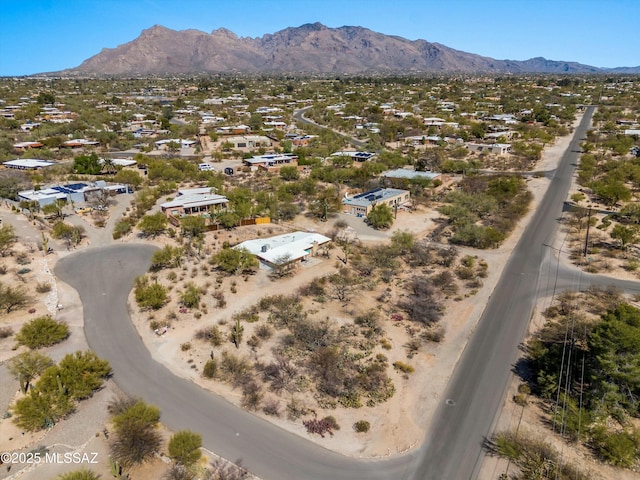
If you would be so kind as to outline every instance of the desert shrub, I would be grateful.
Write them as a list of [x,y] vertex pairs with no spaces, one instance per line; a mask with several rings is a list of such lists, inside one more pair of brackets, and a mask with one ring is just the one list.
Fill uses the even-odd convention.
[[303,424],[306,428],[308,433],[317,434],[324,438],[327,433],[333,437],[333,430],[339,430],[339,427],[334,417],[328,416],[321,419],[312,419],[304,421],[303,420]]
[[205,378],[211,379],[215,377],[217,373],[218,365],[217,361],[214,359],[209,359],[205,364],[203,369],[202,374]]
[[181,352],[182,351],[187,351],[191,349],[191,343],[189,342],[185,342],[180,345]]
[[431,279],[420,276],[414,276],[411,281],[411,294],[401,301],[398,306],[408,313],[410,320],[427,325],[433,324],[439,321],[443,314],[443,306],[436,298],[436,291]]
[[274,416],[280,418],[280,404],[278,400],[274,399],[269,399],[264,402],[263,408],[263,412],[267,415]]
[[287,416],[289,420],[294,421],[298,420],[301,417],[308,414],[309,411],[304,402],[296,397],[292,397],[287,406]]
[[24,345],[32,349],[36,349],[52,345],[60,342],[69,337],[69,328],[65,323],[56,321],[49,316],[43,316],[34,319],[26,323],[15,336],[16,341],[20,344]]
[[162,478],[164,480],[196,480],[196,475],[192,470],[192,468],[188,468],[181,464],[175,463],[174,462],[164,474]]
[[247,383],[251,380],[252,367],[250,362],[246,359],[228,352],[223,352],[219,368],[220,375],[222,379],[230,383],[235,387],[241,386]]
[[257,410],[262,400],[263,395],[261,387],[252,379],[243,385],[241,405],[245,408],[253,411]]
[[56,477],[56,480],[99,480],[101,476],[94,472],[83,468],[83,469],[78,470],[62,474]]
[[135,224],[135,221],[131,219],[124,219],[119,221],[115,224],[112,236],[115,241],[130,233],[132,229]]
[[219,329],[216,325],[212,325],[196,331],[195,338],[199,340],[203,340],[208,342],[214,346],[218,346],[222,345],[223,341],[223,336]]
[[202,454],[200,449],[202,445],[202,438],[199,434],[186,430],[182,430],[175,433],[171,438],[168,445],[169,456],[175,460],[178,463],[188,467],[193,465],[198,462]]
[[414,367],[401,361],[397,361],[393,363],[393,365],[396,370],[401,372],[407,374],[413,373],[415,371]]
[[134,405],[138,400],[132,398],[125,395],[117,395],[110,400],[108,404],[107,409],[108,413],[113,416],[118,415],[124,412]]
[[506,431],[495,434],[491,440],[486,442],[485,446],[491,453],[511,461],[519,468],[521,474],[512,476],[513,480],[527,480],[541,477],[539,472],[555,472],[558,479],[587,480],[591,477],[587,474],[583,473],[572,464],[563,459],[551,445],[521,432],[519,434],[514,431]]
[[425,340],[434,342],[439,343],[444,339],[445,333],[445,328],[439,325],[437,326],[433,326],[427,329],[421,334],[421,338]]
[[12,327],[7,326],[5,327],[0,327],[0,339],[4,339],[9,337],[13,335],[14,332]]
[[261,339],[265,340],[269,339],[272,335],[273,333],[273,329],[267,324],[262,324],[256,327],[256,335]]
[[201,290],[195,284],[191,282],[187,284],[185,289],[180,296],[180,300],[183,305],[188,308],[195,308],[200,304]]
[[48,282],[38,282],[35,288],[38,293],[46,293],[50,291],[51,291],[52,287],[50,283]]
[[358,433],[365,433],[369,431],[370,429],[370,424],[368,421],[362,420],[358,420],[360,421],[356,421],[353,425],[353,429]]
[[616,466],[629,468],[633,466],[640,456],[640,432],[636,432],[636,436],[626,431],[614,432],[608,431],[602,427],[597,427],[592,434],[592,441],[593,449],[599,458],[608,463]]

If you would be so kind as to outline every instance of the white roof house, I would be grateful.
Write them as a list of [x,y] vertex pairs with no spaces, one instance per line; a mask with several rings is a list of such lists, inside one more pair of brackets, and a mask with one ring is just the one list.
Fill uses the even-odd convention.
[[313,249],[318,246],[331,241],[328,237],[315,233],[303,232],[298,231],[268,238],[260,238],[243,242],[233,247],[235,249],[245,249],[256,256],[261,260],[269,265],[277,265],[286,260],[286,263],[303,260],[311,254]]
[[166,214],[181,216],[180,215],[196,214],[204,212],[208,212],[211,208],[219,209],[220,208],[226,208],[226,204],[228,203],[228,199],[222,195],[206,193],[187,193],[189,194],[180,195],[173,200],[161,204],[160,206],[162,211]]
[[45,160],[35,159],[17,159],[13,160],[2,163],[6,167],[18,169],[38,169],[50,166],[55,165],[55,162]]

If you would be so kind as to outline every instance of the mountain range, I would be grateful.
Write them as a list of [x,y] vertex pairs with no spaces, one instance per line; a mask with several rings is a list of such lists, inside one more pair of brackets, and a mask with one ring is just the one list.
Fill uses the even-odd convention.
[[573,62],[548,60],[540,57],[522,61],[510,60],[499,60],[453,49],[441,44],[420,40],[413,41],[397,36],[386,35],[362,27],[350,26],[331,28],[318,22],[284,29],[258,38],[240,37],[227,29],[221,28],[208,33],[193,29],[178,31],[157,25],[142,31],[138,38],[115,48],[106,48],[77,67],[61,72],[66,74],[93,75],[128,75],[196,73],[306,73],[329,74],[400,73],[557,73],[580,74],[615,73],[640,73],[640,66],[605,69]]

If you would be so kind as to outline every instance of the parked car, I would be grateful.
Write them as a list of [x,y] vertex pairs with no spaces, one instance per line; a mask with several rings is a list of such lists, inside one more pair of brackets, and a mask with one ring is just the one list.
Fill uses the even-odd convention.
[[89,213],[93,211],[93,208],[91,207],[76,207],[74,210],[76,214],[82,214]]

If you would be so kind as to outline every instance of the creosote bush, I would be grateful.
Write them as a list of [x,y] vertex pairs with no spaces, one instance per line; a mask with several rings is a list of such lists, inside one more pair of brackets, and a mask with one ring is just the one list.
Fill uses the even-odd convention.
[[358,433],[365,433],[369,431],[370,429],[370,424],[368,421],[362,420],[358,420],[360,421],[356,421],[353,425],[353,429]]

